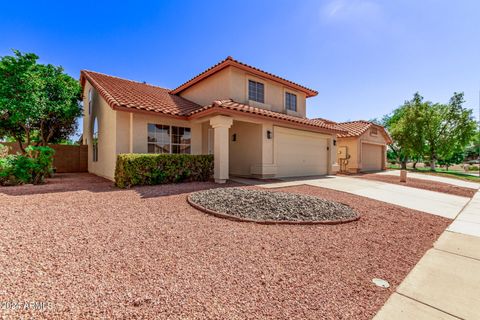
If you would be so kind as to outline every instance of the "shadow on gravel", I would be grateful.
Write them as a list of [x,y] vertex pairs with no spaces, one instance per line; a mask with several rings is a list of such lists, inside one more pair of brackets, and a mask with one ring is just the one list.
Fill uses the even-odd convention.
[[43,194],[49,194],[69,192],[84,191],[95,193],[112,192],[125,192],[134,191],[143,199],[176,195],[215,188],[241,186],[241,184],[230,182],[222,185],[211,182],[188,182],[173,184],[169,184],[149,186],[139,186],[128,189],[121,189],[114,186],[113,182],[104,178],[88,173],[63,173],[57,174],[52,178],[48,179],[46,183],[41,185],[32,185],[10,186],[6,187],[0,186],[0,194],[4,194],[10,196],[23,196]]
[[170,184],[151,186],[142,186],[131,188],[134,190],[144,199],[151,198],[169,196],[183,194],[187,194],[193,192],[211,189],[220,188],[224,188],[244,186],[243,184],[228,181],[226,184],[217,184],[213,182],[186,182],[174,184]]

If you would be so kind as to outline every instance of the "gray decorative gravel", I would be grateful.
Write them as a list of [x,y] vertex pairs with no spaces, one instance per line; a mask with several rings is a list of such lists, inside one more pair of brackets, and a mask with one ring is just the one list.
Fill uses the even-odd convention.
[[313,196],[290,193],[236,188],[218,188],[197,192],[190,194],[190,200],[196,204],[210,210],[243,218],[258,220],[291,221],[326,221],[351,219],[358,216],[357,212],[347,205]]

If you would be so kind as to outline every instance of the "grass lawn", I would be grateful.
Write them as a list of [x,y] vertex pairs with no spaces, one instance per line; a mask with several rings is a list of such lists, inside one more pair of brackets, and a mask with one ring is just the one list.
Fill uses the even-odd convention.
[[[436,171],[431,171],[430,168],[416,168],[418,169],[407,168],[408,171],[427,174],[440,176],[452,178],[469,181],[478,182],[480,183],[480,176],[474,176],[470,174],[458,171],[448,170],[448,171],[442,168],[437,168]],[[391,165],[390,164],[389,169],[400,169],[400,166],[396,165]],[[472,171],[471,171],[470,173],[476,173]]]

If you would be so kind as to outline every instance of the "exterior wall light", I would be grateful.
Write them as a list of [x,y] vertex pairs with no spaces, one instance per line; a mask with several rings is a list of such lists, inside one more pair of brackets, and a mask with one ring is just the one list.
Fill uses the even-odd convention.
[[272,132],[269,130],[267,130],[267,139],[272,139]]
[[334,138],[333,143],[333,145],[336,146],[336,140]]
[[234,141],[234,143],[237,139],[237,137],[236,133],[232,135],[232,141]]

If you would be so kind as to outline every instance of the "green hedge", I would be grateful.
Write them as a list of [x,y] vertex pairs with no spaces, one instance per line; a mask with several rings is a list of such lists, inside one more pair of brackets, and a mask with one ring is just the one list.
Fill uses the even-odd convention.
[[212,177],[214,164],[213,161],[213,155],[198,155],[176,154],[119,154],[117,158],[115,173],[115,182],[117,187],[124,188],[139,185],[151,185],[167,183],[173,183],[185,181],[207,181]]

